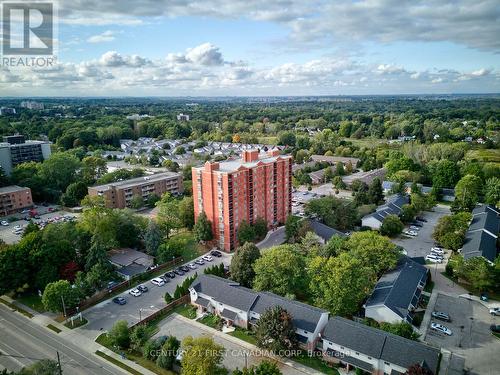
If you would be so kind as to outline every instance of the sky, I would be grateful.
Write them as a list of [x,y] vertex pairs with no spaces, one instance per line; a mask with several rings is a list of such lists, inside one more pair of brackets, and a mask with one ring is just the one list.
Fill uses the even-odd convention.
[[52,68],[17,68],[0,66],[0,96],[259,96],[401,94],[500,93],[500,2],[496,0],[324,0],[58,0],[57,4],[57,65]]

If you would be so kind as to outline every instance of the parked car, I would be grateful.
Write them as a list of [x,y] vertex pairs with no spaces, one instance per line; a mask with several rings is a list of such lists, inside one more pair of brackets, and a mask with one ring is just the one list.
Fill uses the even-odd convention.
[[171,271],[167,272],[163,275],[171,279],[175,278],[175,276],[176,276],[174,272]]
[[431,250],[432,253],[440,254],[443,255],[444,254],[444,250],[442,248],[438,247],[432,247]]
[[448,328],[445,326],[438,323],[433,322],[432,324],[431,322],[431,329],[445,334],[449,336],[453,335],[452,334],[452,331]]
[[411,225],[409,228],[414,231],[419,231],[421,228],[417,226]]
[[138,297],[142,295],[142,292],[137,288],[135,289],[133,289],[129,291],[129,294],[135,297]]
[[425,257],[426,262],[427,261],[429,261],[433,263],[442,263],[442,258],[441,258],[436,255],[430,254]]
[[417,221],[414,221],[410,223],[410,225],[415,226],[420,228],[424,226],[423,225],[422,223]]
[[180,266],[179,269],[180,269],[184,272],[186,273],[190,271],[190,268],[184,265],[182,266]]
[[120,305],[125,305],[126,303],[126,302],[125,298],[121,297],[114,297],[112,301],[117,304]]
[[500,333],[500,325],[496,324],[498,325],[491,325],[490,328],[491,331],[496,333]]
[[202,257],[202,259],[208,262],[212,262],[213,261],[213,257],[209,255],[206,255]]
[[111,291],[115,286],[119,284],[118,282],[114,281],[110,281],[109,283],[108,281],[107,287],[108,291]]
[[2,226],[7,226],[10,224],[6,221],[4,220],[3,219],[0,223]]
[[148,291],[148,287],[142,284],[140,285],[138,285],[137,289],[143,293],[149,292]]
[[489,310],[490,314],[496,316],[500,316],[500,307],[496,307],[494,308],[490,308]]
[[153,279],[152,278],[151,283],[158,286],[159,287],[163,286],[164,284],[165,286],[165,281],[161,278],[158,277]]
[[416,220],[423,222],[427,222],[427,219],[424,218],[420,216],[418,216],[417,215]]
[[189,268],[195,270],[193,269],[197,269],[197,266],[193,263],[189,263],[188,266]]
[[404,230],[403,233],[410,236],[414,237],[418,235],[419,234],[415,231],[411,230]]
[[195,260],[195,263],[199,265],[203,265],[205,264],[204,260],[200,258],[200,259]]
[[445,314],[447,313],[437,311],[433,311],[431,314],[434,318],[445,321],[450,322],[451,320],[448,314]]
[[180,276],[184,275],[184,271],[182,269],[178,268],[173,271],[173,272],[178,275]]
[[212,250],[210,253],[210,255],[217,257],[222,257],[222,253],[220,251],[216,250]]

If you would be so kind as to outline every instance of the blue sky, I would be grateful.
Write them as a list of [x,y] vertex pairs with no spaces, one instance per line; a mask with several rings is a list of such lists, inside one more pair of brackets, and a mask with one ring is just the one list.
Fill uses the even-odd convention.
[[15,69],[0,66],[0,88],[5,95],[104,95],[108,96],[129,95],[308,95],[436,93],[470,93],[499,92],[500,84],[500,4],[497,0],[455,1],[424,0],[420,1],[383,0],[334,1],[262,0],[206,0],[202,1],[156,0],[59,0],[58,67],[49,70]]

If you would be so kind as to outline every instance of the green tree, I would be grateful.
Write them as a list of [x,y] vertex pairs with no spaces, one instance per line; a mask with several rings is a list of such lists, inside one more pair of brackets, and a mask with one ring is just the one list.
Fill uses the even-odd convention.
[[130,201],[129,204],[130,208],[135,209],[139,209],[143,207],[144,205],[144,199],[139,195],[134,195]]
[[372,181],[370,185],[367,193],[368,197],[370,203],[377,204],[377,205],[384,200],[384,195],[381,180],[377,177]]
[[392,268],[396,266],[400,253],[395,244],[394,244],[387,238],[373,231],[365,231],[363,232],[357,232],[352,234],[347,241],[346,246],[348,248],[351,255],[359,260],[366,266],[372,268],[377,275],[384,271]]
[[258,259],[254,263],[255,276],[253,285],[256,290],[263,290],[270,291],[283,296],[300,294],[304,289],[305,285],[307,285],[304,259],[295,249],[292,245],[281,245],[269,249]]
[[206,216],[205,212],[201,212],[198,217],[193,229],[194,234],[196,241],[200,242],[203,241],[209,241],[213,239],[212,225],[211,221]]
[[316,216],[325,224],[334,228],[341,230],[351,229],[355,224],[358,218],[357,217],[356,211],[353,203],[343,199],[339,199],[331,196],[311,200],[307,203],[305,209],[306,216]]
[[268,231],[268,227],[267,222],[266,220],[260,217],[257,217],[253,224],[254,229],[257,240],[265,237]]
[[454,212],[465,211],[471,211],[475,207],[479,200],[479,198],[482,193],[482,180],[478,176],[472,175],[467,175],[459,180],[455,188],[455,199],[452,205],[452,209]]
[[242,220],[239,225],[237,233],[238,241],[241,245],[247,242],[252,242],[256,239],[256,235],[254,227],[249,224],[246,220]]
[[203,336],[195,338],[188,336],[182,341],[181,347],[183,351],[183,354],[181,362],[183,375],[196,375],[215,374],[219,373],[225,350],[223,346],[216,344],[212,338]]
[[150,330],[147,325],[141,324],[134,326],[130,333],[130,346],[132,349],[140,351],[145,344],[149,338],[150,334]]
[[82,181],[78,181],[70,184],[68,186],[65,193],[61,197],[61,205],[68,207],[73,207],[79,205],[81,200],[87,195],[88,189],[86,184]]
[[459,276],[467,280],[475,290],[481,291],[485,291],[489,289],[494,285],[494,281],[493,268],[484,258],[480,257],[474,257],[465,261],[462,265],[457,271]]
[[332,180],[332,182],[333,186],[337,189],[344,189],[346,188],[346,184],[343,181],[341,176],[334,176]]
[[404,225],[400,219],[397,215],[387,215],[384,219],[382,224],[380,228],[380,233],[384,235],[386,235],[390,237],[395,236],[401,233],[404,227]]
[[439,244],[448,249],[457,250],[462,247],[465,237],[465,233],[469,225],[471,214],[466,212],[462,212],[454,215],[441,217],[438,221],[437,225],[434,228],[433,237]]
[[[55,282],[50,283],[46,286],[42,296],[42,302],[46,310],[54,312],[63,312],[64,308],[71,309],[77,306],[79,301],[78,293],[71,285],[67,280],[60,280]],[[64,306],[62,305],[64,300]]]
[[268,309],[262,313],[255,329],[255,333],[257,341],[257,346],[277,353],[295,349],[297,346],[296,334],[292,316],[281,306],[277,305]]
[[161,198],[162,199],[155,204],[159,208],[158,215],[158,224],[162,227],[164,232],[167,239],[170,237],[172,231],[181,227],[182,225],[179,209],[179,201],[173,197],[170,193],[166,192]]
[[460,178],[460,173],[456,163],[450,160],[444,159],[446,160],[441,160],[436,163],[430,165],[430,170],[433,177],[433,186],[440,188],[453,188],[457,182]]
[[109,332],[108,332],[107,336],[112,345],[117,347],[121,349],[128,349],[130,346],[130,332],[127,321],[123,320],[118,320],[113,326]]
[[255,276],[255,272],[253,268],[255,262],[260,256],[260,250],[252,243],[247,242],[243,245],[237,248],[235,253],[231,261],[230,270],[232,279],[249,288],[252,288],[253,280]]
[[158,249],[162,242],[163,235],[159,226],[155,220],[150,220],[147,228],[144,234],[144,240],[146,252],[151,255],[156,256]]
[[375,274],[374,270],[363,262],[355,256],[349,253],[341,253],[339,256],[326,259],[322,257],[316,257],[311,260],[309,264],[308,270],[310,278],[310,285],[309,289],[314,299],[316,306],[322,307],[328,309],[331,313],[336,315],[347,316],[351,315],[357,311],[362,301],[373,288],[375,281]]
[[107,173],[107,167],[106,160],[100,157],[93,156],[89,156],[82,159],[81,166],[80,174],[86,184],[92,184],[96,182],[96,181]]
[[286,220],[285,225],[285,232],[286,240],[289,242],[295,242],[296,237],[298,230],[300,226],[301,218],[297,216],[291,215],[289,215]]
[[60,373],[59,365],[56,361],[48,359],[43,359],[38,361],[33,364],[22,369],[18,374],[21,375],[59,375]]
[[180,346],[180,342],[173,336],[169,336],[163,345],[161,352],[156,361],[157,365],[161,368],[172,370],[173,366],[175,362],[178,350]]
[[181,221],[182,226],[183,226],[189,229],[193,229],[195,223],[194,216],[194,205],[193,198],[191,197],[185,197],[180,201],[179,206],[179,214]]
[[41,164],[39,175],[48,187],[59,192],[60,193],[66,190],[69,184],[75,181],[77,177],[77,172],[81,166],[81,162],[75,156],[70,153],[64,152],[59,152],[53,154]]
[[485,202],[488,204],[500,206],[500,178],[494,177],[493,177],[486,180],[485,189]]
[[410,204],[405,204],[401,207],[401,211],[400,216],[402,222],[408,223],[412,221],[417,213],[417,212],[414,206]]
[[282,374],[277,365],[273,362],[266,360],[264,360],[257,365],[254,365],[248,368],[243,368],[243,370],[236,369],[232,373],[232,375],[282,375]]

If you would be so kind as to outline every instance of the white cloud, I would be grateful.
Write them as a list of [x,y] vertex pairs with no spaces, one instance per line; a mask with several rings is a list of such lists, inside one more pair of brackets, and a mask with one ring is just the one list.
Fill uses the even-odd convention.
[[104,43],[113,41],[116,39],[115,34],[116,36],[116,32],[109,30],[106,31],[100,34],[94,35],[88,38],[86,42],[93,43]]

